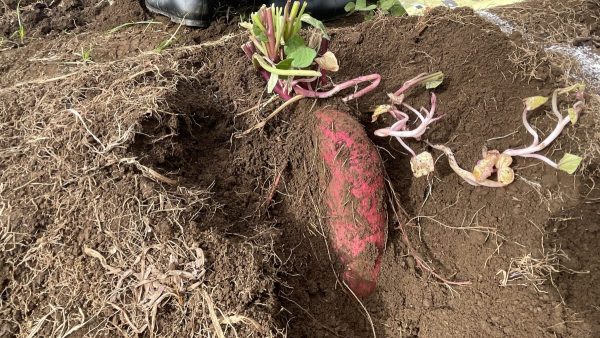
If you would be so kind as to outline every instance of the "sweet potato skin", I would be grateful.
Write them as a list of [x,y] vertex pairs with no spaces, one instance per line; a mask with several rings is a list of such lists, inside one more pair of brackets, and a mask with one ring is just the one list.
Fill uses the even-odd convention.
[[360,123],[344,112],[329,110],[316,113],[318,121],[317,127],[319,152],[330,174],[325,199],[328,209],[327,217],[330,228],[330,240],[344,268],[342,278],[357,296],[365,297],[373,293],[376,287],[387,236],[387,216],[385,200],[384,171],[381,159],[374,145],[370,140]]

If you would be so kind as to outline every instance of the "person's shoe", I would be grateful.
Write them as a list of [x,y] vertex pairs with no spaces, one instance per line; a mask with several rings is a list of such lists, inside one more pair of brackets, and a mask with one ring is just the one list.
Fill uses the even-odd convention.
[[208,26],[210,22],[211,9],[209,5],[209,0],[145,0],[146,7],[149,11],[169,17],[173,22],[180,23],[185,26],[200,27],[204,28]]
[[[346,4],[354,0],[306,0],[307,4],[306,12],[310,14],[314,17],[320,19],[328,19],[336,17],[346,13],[344,8]],[[285,6],[287,0],[269,0],[269,4],[274,4],[281,7]]]

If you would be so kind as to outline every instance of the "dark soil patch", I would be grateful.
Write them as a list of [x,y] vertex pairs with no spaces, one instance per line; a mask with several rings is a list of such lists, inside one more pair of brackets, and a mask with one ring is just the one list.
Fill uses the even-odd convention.
[[[114,1],[100,0],[44,0],[42,1],[20,1],[19,6],[21,14],[21,23],[25,28],[27,38],[38,38],[49,35],[56,36],[66,33],[78,33],[94,31],[106,31],[126,23],[153,20],[166,24],[170,24],[168,19],[151,13],[145,8],[144,0],[118,0]],[[239,21],[240,13],[244,13],[251,8],[252,1],[220,1],[215,4],[214,21],[208,29],[204,30],[196,29],[187,34],[186,39],[198,40],[221,34],[229,27],[230,32],[236,25],[229,25]],[[18,1],[6,1],[6,8],[2,8],[0,20],[0,33],[7,37],[12,35],[19,27],[16,12]]]
[[[558,286],[565,301],[577,313],[581,313],[586,322],[589,323],[589,332],[600,332],[600,314],[598,310],[598,304],[600,304],[600,292],[594,286],[599,282],[600,260],[595,252],[599,251],[600,215],[597,207],[600,200],[600,191],[592,186],[598,179],[598,175],[592,175],[583,186],[580,193],[586,200],[553,216],[547,226],[548,231],[553,234],[554,245],[561,247],[570,258],[565,264],[574,271],[561,273],[555,281]],[[560,329],[566,332],[566,324],[561,324]]]
[[[11,206],[0,221],[16,220],[14,232],[27,234],[22,246],[9,246],[12,256],[2,255],[0,287],[1,313],[12,320],[0,322],[0,334],[28,334],[32,326],[15,326],[14,322],[33,322],[48,313],[48,305],[62,305],[69,316],[97,309],[102,299],[89,287],[53,288],[56,282],[76,278],[105,288],[118,277],[107,277],[100,262],[82,254],[82,244],[106,254],[108,262],[123,269],[136,262],[138,239],[145,247],[160,241],[170,247],[198,245],[206,254],[206,278],[201,281],[223,316],[244,315],[275,336],[278,329],[291,337],[369,337],[373,328],[363,309],[337,281],[335,258],[328,247],[322,178],[327,175],[316,149],[314,112],[325,107],[344,110],[362,122],[369,134],[391,121],[370,122],[370,112],[406,80],[425,71],[443,71],[447,78],[436,92],[443,117],[426,134],[430,142],[450,145],[463,167],[471,167],[479,157],[483,145],[501,150],[530,142],[521,125],[522,97],[549,93],[558,85],[556,70],[544,63],[537,68],[540,80],[528,80],[510,60],[520,37],[509,37],[468,10],[436,10],[421,18],[380,19],[357,23],[351,18],[331,30],[333,50],[342,66],[334,82],[377,71],[384,80],[375,92],[345,106],[338,98],[315,102],[306,99],[268,123],[264,129],[238,139],[234,136],[263,119],[275,105],[258,112],[243,112],[266,99],[263,80],[257,76],[239,48],[245,37],[241,35],[203,49],[175,49],[162,56],[136,57],[140,49],[148,50],[172,31],[133,28],[120,38],[101,40],[99,32],[124,22],[149,18],[134,1],[93,9],[84,1],[67,8],[81,18],[81,42],[53,29],[46,33],[52,47],[45,51],[43,42],[31,42],[0,57],[3,85],[32,68],[23,56],[38,49],[47,54],[60,45],[72,51],[97,39],[108,43],[97,47],[97,66],[38,65],[29,76],[34,79],[80,71],[88,74],[80,88],[46,87],[49,99],[58,101],[51,116],[40,116],[36,108],[47,95],[37,91],[2,94],[0,154],[9,160],[0,167],[8,186],[0,185],[0,201]],[[593,337],[598,328],[598,294],[589,289],[598,281],[597,189],[589,182],[563,174],[532,161],[518,160],[515,167],[522,178],[504,190],[468,187],[450,169],[444,156],[438,159],[434,177],[415,179],[410,175],[409,158],[393,140],[371,137],[379,147],[390,182],[405,210],[409,238],[417,251],[442,277],[471,282],[470,286],[449,288],[416,266],[398,230],[398,219],[389,214],[389,237],[378,288],[364,303],[379,337],[489,336],[494,337]],[[536,290],[531,284],[500,287],[501,271],[508,269],[512,260],[530,254],[537,259],[553,247],[561,247],[571,259],[561,261],[565,269],[591,271],[587,274],[558,273]],[[157,326],[161,335],[180,334],[211,320],[199,292],[187,289],[158,309]],[[101,140],[108,140],[124,126],[115,125],[116,116],[135,128],[135,135],[104,157],[90,149],[98,144],[71,115],[63,116],[65,106],[96,108],[81,113]],[[236,20],[226,14],[206,31],[184,30],[176,47],[237,31]],[[111,321],[110,329],[131,330],[122,314],[107,306],[87,329]],[[171,257],[158,249],[153,263],[160,268],[183,268],[184,253]],[[69,269],[44,272],[30,284],[28,276],[48,262],[60,262]],[[232,324],[240,335],[269,336],[244,321]],[[417,89],[406,99],[415,106],[428,106],[428,93]],[[564,138],[553,149],[558,153],[576,151],[579,145]],[[113,93],[122,100],[103,105],[106,92],[114,87],[136,96]],[[553,125],[542,112],[532,119],[545,134]],[[122,78],[112,66],[117,58],[133,64]],[[177,184],[163,184],[142,168],[150,168]],[[42,130],[45,138],[20,136],[21,130]],[[57,140],[79,140],[76,144],[46,142],[50,134]],[[39,244],[47,262],[28,249]],[[42,9],[50,23],[55,26],[53,9]],[[127,166],[118,160],[136,158],[140,166]],[[40,333],[51,335],[53,328],[45,324]],[[105,63],[108,74],[93,73]],[[32,151],[15,154],[16,145]],[[424,144],[413,142],[416,151],[425,150]],[[20,113],[29,124],[22,129]],[[33,294],[34,306],[23,294]],[[89,17],[106,18],[93,24]],[[142,235],[130,239],[129,230]],[[132,86],[120,88],[122,79]],[[67,9],[65,1],[55,4]]]

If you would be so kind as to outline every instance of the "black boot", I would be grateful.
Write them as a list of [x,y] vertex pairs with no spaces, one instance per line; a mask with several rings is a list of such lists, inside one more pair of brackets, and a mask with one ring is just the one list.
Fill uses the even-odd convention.
[[180,23],[186,26],[199,27],[207,27],[210,22],[211,7],[209,4],[210,0],[145,0],[145,4],[149,11],[169,17],[174,22]]
[[[306,10],[306,12],[319,19],[327,19],[335,17],[344,14],[345,12],[344,8],[347,3],[354,1],[355,0],[306,0],[308,4]],[[277,6],[281,7],[285,6],[287,0],[269,0],[269,4],[274,4]]]

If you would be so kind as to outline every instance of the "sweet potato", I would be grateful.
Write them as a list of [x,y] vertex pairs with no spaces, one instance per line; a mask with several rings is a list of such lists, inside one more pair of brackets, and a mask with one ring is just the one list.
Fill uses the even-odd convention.
[[318,120],[317,129],[320,154],[329,172],[325,201],[328,207],[328,216],[330,240],[344,269],[341,274],[343,279],[357,296],[366,297],[374,292],[380,271],[382,255],[384,251],[387,235],[387,217],[385,200],[384,171],[381,159],[375,147],[360,124],[348,114],[338,111],[321,111],[316,114]]

